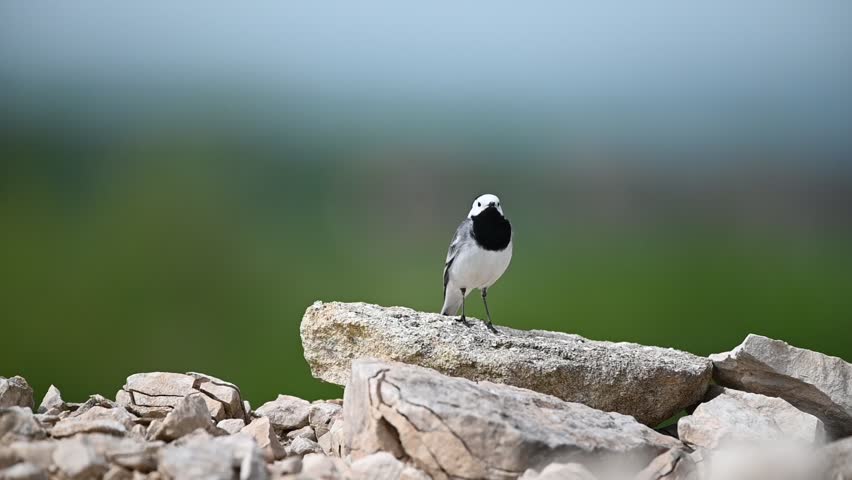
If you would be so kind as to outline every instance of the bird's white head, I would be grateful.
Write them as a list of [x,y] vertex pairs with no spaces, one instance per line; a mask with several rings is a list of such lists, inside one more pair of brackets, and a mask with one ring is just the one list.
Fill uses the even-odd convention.
[[499,198],[492,194],[485,194],[480,196],[473,202],[472,207],[468,215],[468,219],[478,215],[485,210],[489,208],[496,208],[502,217],[503,213],[502,206]]

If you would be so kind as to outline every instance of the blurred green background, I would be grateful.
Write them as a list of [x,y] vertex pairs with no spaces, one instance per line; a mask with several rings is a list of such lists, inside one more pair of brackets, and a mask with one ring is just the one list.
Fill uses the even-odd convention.
[[[239,11],[220,4],[168,7],[157,3],[133,7],[93,1],[47,13],[24,1],[0,6],[0,367],[0,376],[25,375],[40,398],[52,382],[72,401],[97,392],[111,397],[131,373],[146,371],[201,371],[235,382],[255,406],[282,392],[312,398],[340,397],[341,389],[312,379],[302,356],[298,327],[304,310],[315,300],[363,301],[433,311],[440,309],[442,264],[450,237],[479,193],[498,193],[515,228],[515,254],[509,270],[488,295],[496,324],[565,331],[594,338],[675,347],[702,355],[732,349],[751,331],[852,360],[852,20],[848,4],[823,1],[804,7],[753,4],[731,17],[732,4],[693,13],[658,4],[648,12],[626,4],[606,7],[464,7],[459,11],[439,3],[415,14],[385,2],[339,11],[269,4]],[[482,304],[473,296],[468,310],[481,317]]]

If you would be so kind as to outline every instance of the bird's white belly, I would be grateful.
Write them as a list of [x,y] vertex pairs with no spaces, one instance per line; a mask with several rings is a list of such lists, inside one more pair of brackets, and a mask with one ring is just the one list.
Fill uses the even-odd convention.
[[459,255],[452,264],[450,275],[453,283],[457,288],[474,289],[480,289],[490,287],[498,280],[508,267],[512,254],[512,244],[510,243],[503,251],[490,251],[479,248],[472,248]]

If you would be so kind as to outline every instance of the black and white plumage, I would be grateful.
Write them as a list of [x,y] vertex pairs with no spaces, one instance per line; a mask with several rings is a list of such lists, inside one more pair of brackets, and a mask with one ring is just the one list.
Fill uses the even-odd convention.
[[444,301],[441,313],[445,315],[456,315],[461,307],[462,313],[459,321],[465,322],[464,299],[474,289],[480,289],[488,320],[487,326],[494,331],[486,299],[487,291],[502,275],[509,265],[512,255],[512,231],[510,222],[505,218],[499,198],[490,194],[485,194],[475,200],[467,217],[458,227],[448,250],[443,276],[444,290]]

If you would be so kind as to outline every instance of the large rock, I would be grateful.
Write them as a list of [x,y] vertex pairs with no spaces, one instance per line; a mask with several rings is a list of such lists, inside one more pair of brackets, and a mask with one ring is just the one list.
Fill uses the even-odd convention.
[[229,418],[247,418],[240,392],[236,385],[205,374],[191,372],[187,374],[164,372],[137,373],[128,377],[126,383],[116,395],[116,402],[135,414],[147,418],[163,418],[186,396],[192,393],[200,393],[213,419],[219,421]]
[[718,384],[765,395],[780,397],[802,410],[818,417],[823,421],[830,436],[837,438],[852,435],[852,365],[839,358],[791,346],[784,342],[757,335],[749,334],[743,343],[730,352],[710,355],[715,367],[714,377]]
[[0,377],[0,408],[19,406],[17,407],[27,407],[32,410],[34,406],[33,395],[33,390],[24,378],[19,376],[15,376],[10,378]]
[[347,440],[354,460],[384,450],[399,458],[408,457],[420,469],[437,479],[458,478],[514,479],[530,468],[542,467],[555,462],[580,462],[594,469],[598,465],[619,463],[629,470],[638,471],[659,454],[681,444],[677,440],[660,434],[622,414],[602,412],[578,403],[569,403],[548,395],[510,386],[445,376],[433,370],[415,366],[371,360],[353,361],[351,379],[344,396],[344,421],[347,426]]
[[824,441],[824,427],[822,422],[814,416],[797,409],[783,399],[714,386],[711,391],[712,399],[699,405],[691,415],[678,420],[678,435],[680,440],[694,446],[713,449],[730,442],[752,443],[756,442],[786,440],[810,445]]
[[301,335],[305,356],[315,377],[341,385],[346,384],[350,374],[350,364],[354,359],[366,357],[418,365],[434,369],[451,376],[504,383],[552,395],[567,401],[582,403],[597,409],[632,415],[640,422],[654,426],[702,398],[711,376],[711,364],[709,360],[676,350],[625,343],[594,341],[575,335],[542,331],[522,331],[498,326],[499,334],[494,334],[478,322],[471,328],[445,316],[398,307],[387,308],[363,303],[316,303],[307,309],[301,324]]

